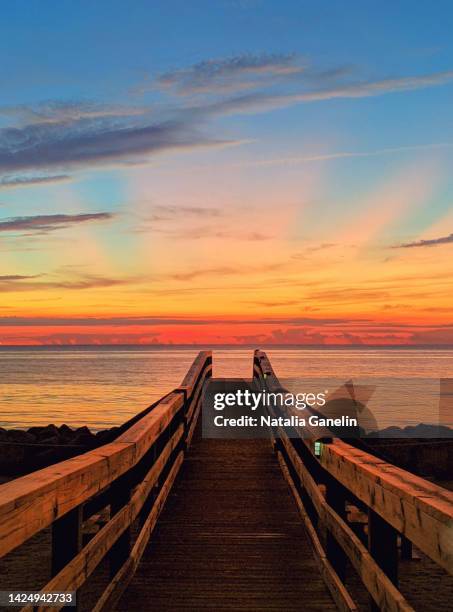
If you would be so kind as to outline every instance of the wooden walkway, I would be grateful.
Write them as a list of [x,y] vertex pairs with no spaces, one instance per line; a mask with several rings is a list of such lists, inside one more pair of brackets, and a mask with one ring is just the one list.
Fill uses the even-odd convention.
[[279,465],[268,440],[209,440],[196,438],[193,443],[177,481],[135,575],[118,604],[118,610],[162,611],[237,610],[275,610],[282,611],[299,610],[327,612],[336,608],[320,575],[294,500],[286,483],[282,477]]
[[[212,355],[205,351],[198,354],[180,386],[125,424],[112,441],[82,455],[3,484],[0,489],[0,568],[2,589],[39,590],[44,599],[37,608],[29,601],[21,612],[52,612],[56,609],[46,602],[45,593],[76,591],[78,609],[91,612],[204,611],[328,611],[338,608],[342,612],[374,611],[406,612],[450,609],[453,593],[453,493],[344,441],[322,435],[321,440],[298,430],[289,432],[277,422],[267,433],[271,440],[217,439],[201,438],[201,408],[209,404],[208,386],[212,380]],[[264,352],[255,350],[253,362],[253,383],[274,393],[282,388]],[[412,558],[412,548],[423,558],[418,567]],[[238,379],[238,389],[252,382]],[[214,379],[213,384],[227,385],[225,380]],[[267,414],[275,416],[272,404]]]

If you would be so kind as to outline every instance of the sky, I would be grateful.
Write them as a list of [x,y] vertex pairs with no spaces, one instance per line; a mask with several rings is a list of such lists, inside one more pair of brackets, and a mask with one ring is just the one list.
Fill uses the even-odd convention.
[[415,2],[241,0],[159,1],[18,0],[3,5],[0,28],[0,342],[5,345],[103,344],[453,345],[453,39],[453,5],[449,1]]

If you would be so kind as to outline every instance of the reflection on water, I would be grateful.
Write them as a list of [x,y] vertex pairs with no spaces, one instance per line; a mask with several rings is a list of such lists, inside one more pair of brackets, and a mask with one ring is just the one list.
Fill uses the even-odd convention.
[[[0,349],[0,427],[27,427],[34,424],[66,423],[72,426],[87,425],[95,430],[121,423],[179,384],[197,353],[198,348],[98,348],[33,349]],[[352,378],[354,384],[375,386],[375,390],[368,404],[381,426],[413,424],[421,422],[438,422],[439,378],[453,378],[453,350],[363,349],[269,349],[267,352],[277,374],[289,389],[295,392],[305,389],[332,390]],[[214,352],[214,376],[231,377],[250,377],[252,372],[252,349],[219,349]],[[451,417],[451,404],[446,403],[445,413]]]

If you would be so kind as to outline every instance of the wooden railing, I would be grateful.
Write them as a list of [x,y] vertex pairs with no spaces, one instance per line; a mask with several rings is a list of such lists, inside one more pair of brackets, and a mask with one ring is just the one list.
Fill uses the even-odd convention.
[[[318,564],[335,601],[341,610],[357,610],[356,606],[344,585],[348,561],[355,570],[370,595],[372,608],[387,611],[410,611],[412,607],[398,589],[398,560],[412,557],[412,544],[452,575],[453,571],[453,493],[340,440],[325,437],[321,440],[303,438],[294,431],[290,434],[281,427],[273,432],[272,438],[283,472],[292,490],[313,545]],[[261,351],[254,351],[254,377],[260,386],[274,392],[281,391],[282,387],[265,353]],[[366,531],[356,531],[346,517],[352,512],[365,517]]]
[[[183,460],[186,449],[192,438],[201,407],[201,394],[204,381],[212,375],[212,358],[210,352],[200,352],[190,368],[181,385],[144,412],[112,442],[87,453],[49,467],[2,485],[0,503],[0,558],[19,546],[46,527],[52,526],[52,578],[42,589],[42,593],[78,591],[106,555],[108,555],[111,580],[93,608],[96,612],[112,609],[134,573]],[[102,509],[107,509],[110,518],[87,543],[83,545],[83,523]],[[132,539],[131,527],[139,523],[138,535]],[[23,610],[47,610],[46,605],[28,607]]]

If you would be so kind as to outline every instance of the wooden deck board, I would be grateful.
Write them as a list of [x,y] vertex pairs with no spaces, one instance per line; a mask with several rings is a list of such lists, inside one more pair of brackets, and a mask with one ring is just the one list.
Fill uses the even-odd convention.
[[294,501],[283,478],[269,443],[265,440],[203,440],[195,441],[135,576],[119,602],[117,610],[163,611],[230,610],[328,611],[336,608],[319,574]]

